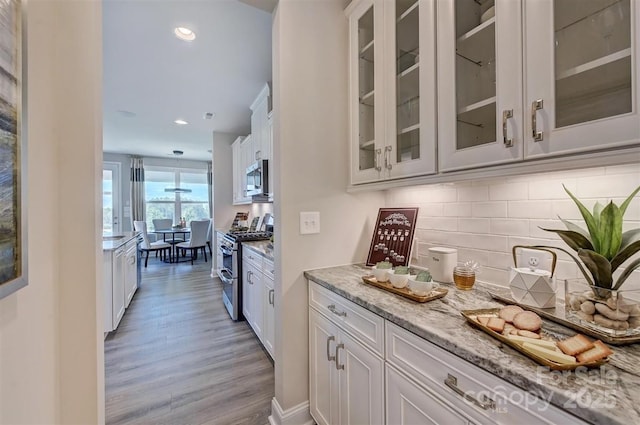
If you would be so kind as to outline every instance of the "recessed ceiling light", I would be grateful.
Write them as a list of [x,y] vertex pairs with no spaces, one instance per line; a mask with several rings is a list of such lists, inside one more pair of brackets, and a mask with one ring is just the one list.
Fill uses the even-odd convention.
[[203,117],[204,119],[209,120],[215,117],[215,113],[210,112],[206,112]]
[[186,121],[181,119],[177,119],[173,122],[176,124],[181,125],[186,125],[189,123]]
[[185,41],[193,41],[196,37],[195,33],[190,29],[189,28],[181,27],[177,27],[174,29],[174,33],[176,36],[178,38]]

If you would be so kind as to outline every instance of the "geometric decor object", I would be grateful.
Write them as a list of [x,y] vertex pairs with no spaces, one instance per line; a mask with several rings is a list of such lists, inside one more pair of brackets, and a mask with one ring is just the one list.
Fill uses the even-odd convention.
[[555,279],[549,271],[537,269],[532,271],[530,268],[511,268],[510,273],[510,287],[512,296],[516,302],[526,305],[541,308],[548,308],[555,307],[556,301],[556,290],[557,288]]

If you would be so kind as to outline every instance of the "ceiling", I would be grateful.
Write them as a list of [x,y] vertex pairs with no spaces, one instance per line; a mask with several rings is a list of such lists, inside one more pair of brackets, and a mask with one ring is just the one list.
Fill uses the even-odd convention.
[[[107,152],[159,157],[171,155],[173,150],[182,150],[184,159],[211,160],[212,131],[245,135],[250,133],[250,105],[266,82],[271,82],[271,12],[277,0],[104,0],[103,5],[103,80],[103,150]],[[177,26],[188,27],[196,33],[196,39],[191,42],[181,41],[172,32]],[[210,121],[203,118],[207,111],[216,114]],[[173,122],[177,119],[187,120],[188,125],[178,125]]]

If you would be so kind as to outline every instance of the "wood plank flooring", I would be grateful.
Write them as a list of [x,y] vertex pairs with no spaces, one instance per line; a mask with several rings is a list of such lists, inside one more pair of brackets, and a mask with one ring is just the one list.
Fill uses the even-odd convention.
[[268,423],[274,389],[273,365],[246,322],[232,322],[222,304],[220,280],[210,278],[211,262],[204,263],[200,257],[196,263],[165,264],[150,256],[148,268],[142,270],[142,282],[117,330],[111,333],[105,341],[106,405],[106,424],[111,425],[128,424],[189,425],[212,424],[264,425]]

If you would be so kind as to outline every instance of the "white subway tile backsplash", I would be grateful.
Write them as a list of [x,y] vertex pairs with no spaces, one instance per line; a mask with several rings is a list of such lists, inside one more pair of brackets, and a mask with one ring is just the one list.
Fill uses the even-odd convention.
[[508,217],[513,218],[552,218],[552,203],[549,201],[509,201],[508,206]]
[[528,192],[528,184],[525,182],[518,182],[514,183],[507,183],[491,185],[489,188],[489,199],[498,201],[503,200],[524,200],[529,199]]
[[490,233],[501,235],[516,236],[529,236],[529,220],[521,219],[491,218]]
[[473,233],[480,233],[485,234],[490,232],[490,219],[486,218],[458,218],[458,230],[462,232]]
[[484,217],[488,218],[495,217],[507,217],[507,202],[503,201],[497,201],[493,202],[477,202],[472,204],[472,217]]
[[489,190],[488,186],[485,185],[481,186],[459,187],[458,190],[458,202],[466,202],[471,201],[475,202],[480,201],[489,201]]
[[[425,267],[429,248],[436,246],[458,248],[458,260],[462,262],[473,259],[482,266],[477,280],[501,285],[508,286],[508,268],[512,266],[511,248],[515,245],[545,245],[569,250],[572,255],[577,255],[554,233],[544,231],[539,227],[565,229],[558,216],[585,227],[579,210],[562,188],[562,183],[582,201],[590,211],[596,202],[605,204],[611,199],[619,205],[640,183],[640,164],[565,171],[522,176],[493,178],[453,183],[393,189],[386,192],[386,202],[388,206],[418,206],[420,210],[415,237],[414,251],[412,256],[417,264]],[[558,259],[556,270],[560,292],[562,287],[562,279],[582,277],[578,267],[569,255],[559,250],[555,250]],[[624,231],[640,227],[640,194],[629,204],[623,225]],[[640,269],[632,274],[629,284],[640,288]]]
[[455,202],[453,203],[447,203],[443,204],[443,216],[458,217],[470,217],[472,214],[472,206],[471,202]]

